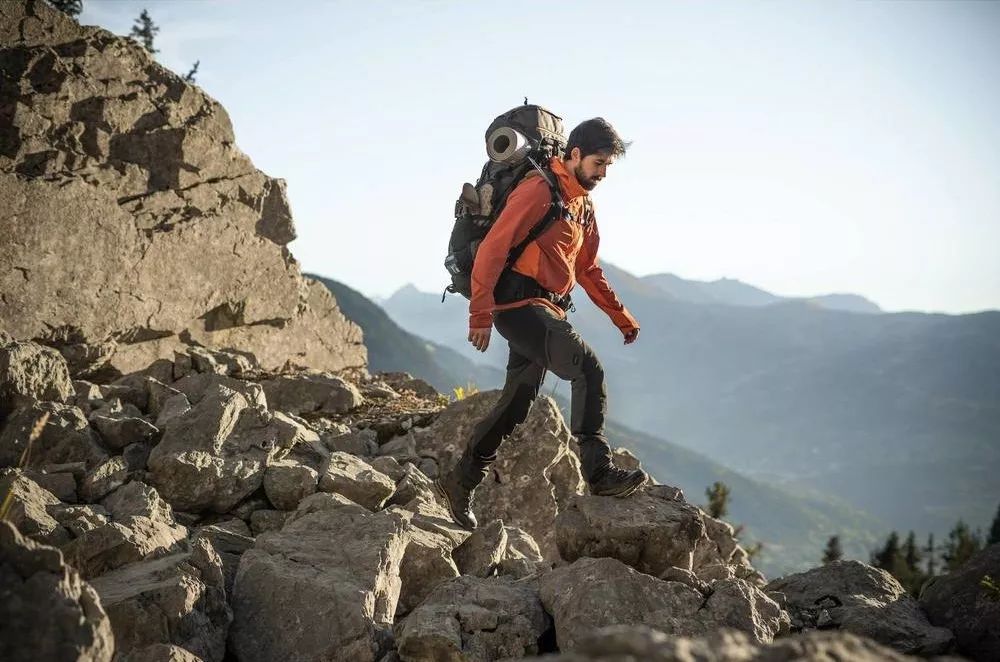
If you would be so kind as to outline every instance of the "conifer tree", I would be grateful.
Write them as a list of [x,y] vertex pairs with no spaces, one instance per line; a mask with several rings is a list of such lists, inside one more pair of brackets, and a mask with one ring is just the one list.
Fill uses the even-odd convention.
[[78,16],[82,11],[82,0],[49,0],[49,3],[55,8],[72,17]]
[[965,522],[960,519],[950,533],[942,555],[946,568],[950,572],[957,569],[982,548],[982,538],[979,532],[973,532]]
[[200,64],[200,60],[197,60],[187,74],[183,76],[183,80],[190,83],[195,83],[196,79],[195,78]]
[[823,554],[822,561],[824,565],[829,564],[835,561],[842,559],[843,553],[840,541],[839,535],[834,535],[829,538],[828,542]]
[[720,481],[715,481],[711,487],[707,488],[705,493],[708,500],[707,511],[710,516],[717,519],[724,517],[728,512],[728,507],[730,492],[730,488],[724,483]]
[[154,39],[160,28],[154,24],[147,10],[144,8],[139,17],[135,20],[135,24],[132,28],[129,36],[142,44],[151,55],[160,52],[154,46]]
[[1000,506],[998,506],[997,513],[992,523],[987,540],[987,545],[990,545],[1000,543]]
[[929,578],[936,576],[937,568],[937,551],[935,547],[935,542],[933,533],[928,534],[928,540],[926,546],[922,549],[927,558],[926,568],[926,576]]

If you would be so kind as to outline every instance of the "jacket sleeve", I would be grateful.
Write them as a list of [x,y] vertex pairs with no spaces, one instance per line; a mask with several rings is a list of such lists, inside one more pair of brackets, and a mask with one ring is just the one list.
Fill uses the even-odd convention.
[[598,263],[597,252],[599,244],[599,234],[597,228],[596,220],[592,220],[586,230],[583,244],[576,265],[576,279],[582,286],[592,301],[607,314],[614,324],[626,336],[631,330],[640,328],[638,322],[623,305],[612,289]]
[[516,186],[509,196],[503,209],[477,250],[472,272],[469,327],[474,328],[488,328],[492,326],[492,315],[495,303],[494,290],[505,264],[511,248],[526,237],[533,226],[543,218],[551,202],[551,195],[547,184],[541,177],[528,177]]

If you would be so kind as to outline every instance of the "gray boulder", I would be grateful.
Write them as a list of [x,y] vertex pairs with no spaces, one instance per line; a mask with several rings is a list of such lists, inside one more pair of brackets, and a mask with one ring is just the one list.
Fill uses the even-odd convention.
[[157,427],[142,418],[137,417],[123,416],[116,417],[96,414],[92,414],[89,418],[89,422],[98,432],[105,446],[110,449],[120,451],[132,443],[144,442],[152,439],[158,435],[159,431]]
[[539,654],[539,640],[551,626],[551,621],[540,603],[536,587],[529,583],[513,581],[508,578],[480,578],[462,576],[441,584],[396,628],[399,657],[405,662],[457,662],[488,661]]
[[187,531],[185,527],[141,516],[128,516],[119,521],[114,521],[86,531],[63,547],[67,562],[71,564],[86,578],[92,578],[130,563],[164,556],[178,550],[180,544],[187,538]]
[[88,471],[79,483],[79,497],[85,502],[96,502],[100,500],[112,491],[124,485],[131,475],[131,470],[125,458],[119,455],[109,458],[99,465]]
[[343,495],[370,510],[378,510],[394,492],[396,487],[395,482],[387,476],[376,470],[364,461],[348,453],[332,452],[328,464],[320,478],[318,488],[324,492],[335,492]]
[[479,527],[460,545],[452,551],[452,556],[461,573],[467,575],[486,577],[494,574],[507,549],[508,539],[506,528],[501,520],[494,520]]
[[985,584],[985,578],[989,577],[994,585],[1000,585],[1000,544],[993,544],[972,557],[957,569],[933,579],[923,589],[920,596],[920,603],[932,624],[947,628],[954,633],[957,648],[960,653],[976,660],[1000,660],[1000,593],[995,589],[988,588]]
[[65,359],[56,350],[30,342],[13,342],[0,347],[0,418],[14,409],[38,401],[52,401],[65,402],[75,394]]
[[202,658],[181,647],[171,644],[154,644],[140,649],[136,649],[127,654],[117,658],[117,662],[203,662]]
[[38,485],[19,469],[2,469],[0,475],[0,499],[10,499],[8,509],[5,519],[18,529],[20,533],[38,542],[58,547],[71,539],[70,532],[50,514],[49,508],[61,504],[54,495]]
[[232,615],[226,601],[221,559],[206,539],[194,542],[191,550],[152,560],[134,563],[105,574],[92,582],[110,619],[118,653],[125,655],[154,644],[173,644],[184,648],[207,662],[221,662],[225,654],[226,638]]
[[[546,559],[555,560],[559,559],[554,524],[557,513],[566,506],[569,498],[584,491],[584,483],[580,473],[578,456],[570,449],[571,434],[555,402],[544,395],[534,402],[527,418],[501,446],[490,475],[476,491],[473,509],[480,521],[500,519],[509,525],[523,529],[535,539]],[[413,430],[417,455],[435,460],[441,472],[451,470],[464,450],[474,425],[487,414],[499,395],[499,391],[477,393],[454,403],[443,409],[431,425]]]
[[[401,588],[396,610],[396,617],[406,614],[425,600],[430,593],[439,585],[448,580],[459,576],[460,572],[451,555],[455,542],[447,535],[428,527],[421,527],[415,523],[408,531],[408,543],[400,567]],[[411,516],[412,520],[420,519],[418,515]]]
[[611,625],[644,625],[671,634],[687,636],[704,634],[722,627],[739,628],[760,643],[770,642],[774,636],[788,630],[788,617],[774,601],[746,581],[737,579],[716,583],[711,594],[705,595],[685,584],[665,581],[640,573],[612,558],[582,558],[567,566],[550,571],[540,577],[540,595],[547,612],[554,617],[558,645],[561,651],[579,650],[581,641],[594,629]]
[[280,460],[272,463],[265,471],[263,483],[264,489],[269,501],[276,507],[282,510],[294,510],[302,499],[316,492],[319,478],[318,473],[310,467],[291,460]]
[[175,523],[173,511],[169,503],[162,499],[156,489],[140,481],[132,481],[120,487],[109,494],[103,499],[102,504],[107,511],[116,520],[122,520],[131,516],[141,516],[171,524]]
[[698,508],[684,501],[678,489],[667,486],[649,486],[627,499],[584,495],[574,496],[555,520],[555,531],[561,556],[569,562],[584,557],[613,557],[643,573],[658,576],[671,566],[690,569],[693,552],[701,539],[707,539],[705,526]]
[[[97,441],[83,413],[79,408],[54,402],[40,402],[16,410],[6,418],[0,431],[0,466],[20,466],[22,455],[27,458],[26,468],[43,469],[49,465],[83,462],[88,469],[99,465],[108,458],[108,453]],[[33,432],[40,429],[39,433],[32,443],[30,454],[23,453]]]
[[110,622],[95,591],[73,568],[66,565],[59,550],[36,543],[20,535],[9,522],[0,522],[0,617],[0,658],[8,662],[37,662],[42,660],[56,662],[110,662],[115,650]]
[[333,375],[317,371],[305,371],[291,375],[282,375],[263,381],[262,385],[269,404],[272,409],[295,414],[316,413],[333,415],[345,413],[360,405],[363,401],[360,391],[353,384]]
[[903,653],[929,655],[946,652],[953,639],[952,633],[947,629],[931,625],[917,603],[890,573],[857,561],[836,561],[829,564],[774,580],[766,586],[767,593],[782,593],[787,609],[795,620],[806,622],[814,621],[815,612],[825,609],[829,617],[828,628],[837,628],[872,639]]
[[[231,649],[242,662],[294,659],[301,661],[338,659],[365,662],[377,661],[391,646],[390,628],[400,592],[400,566],[407,543],[408,518],[398,512],[368,513],[358,506],[321,509],[290,520],[282,530],[259,535],[253,548],[242,555],[232,602],[235,617],[230,636]],[[322,497],[318,493],[302,503]]]
[[576,651],[546,657],[546,662],[674,662],[825,662],[836,661],[865,662],[904,662],[912,659],[867,639],[844,632],[812,632],[780,639],[768,645],[760,645],[747,635],[739,631],[724,629],[695,638],[668,635],[646,626],[619,626],[603,627],[583,637]]
[[195,541],[204,539],[209,542],[219,555],[223,568],[226,595],[231,597],[240,559],[243,553],[253,547],[254,539],[248,526],[241,520],[235,519],[199,528],[194,537]]
[[271,425],[271,418],[266,412],[251,406],[242,394],[217,384],[212,386],[190,411],[168,424],[160,443],[150,453],[148,464],[150,481],[173,507],[186,512],[199,512],[209,510],[220,513],[227,512],[262,485],[264,472],[280,441],[281,431],[278,424]]

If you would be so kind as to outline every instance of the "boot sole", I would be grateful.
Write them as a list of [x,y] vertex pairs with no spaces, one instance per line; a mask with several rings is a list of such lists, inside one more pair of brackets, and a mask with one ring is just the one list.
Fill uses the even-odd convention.
[[470,527],[460,522],[454,510],[452,503],[440,481],[436,479],[433,483],[436,492],[441,498],[450,516],[455,524],[467,530],[473,530],[477,527]]
[[641,480],[631,485],[625,485],[619,491],[614,491],[592,492],[593,495],[600,496],[609,496],[619,498],[625,498],[633,494],[648,482],[648,474],[643,473]]

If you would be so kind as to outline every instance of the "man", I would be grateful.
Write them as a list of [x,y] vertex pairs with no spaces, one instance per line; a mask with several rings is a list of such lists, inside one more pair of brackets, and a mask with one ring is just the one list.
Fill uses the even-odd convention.
[[579,443],[582,469],[593,495],[628,496],[648,479],[642,470],[625,471],[613,465],[610,445],[604,435],[606,392],[603,369],[592,349],[574,330],[566,318],[569,292],[578,281],[596,305],[600,307],[623,333],[625,345],[636,341],[640,326],[615,295],[597,262],[599,237],[589,193],[606,176],[607,169],[628,147],[606,120],[599,118],[584,121],[569,134],[564,158],[553,157],[548,164],[567,212],[531,242],[508,270],[503,269],[509,253],[545,215],[553,201],[550,184],[534,170],[515,187],[495,223],[478,249],[473,269],[468,340],[481,352],[490,344],[492,325],[510,343],[504,390],[491,412],[476,425],[457,467],[435,482],[457,523],[471,530],[478,525],[471,506],[474,490],[485,477],[501,443],[526,417],[547,370],[572,383],[571,430]]

